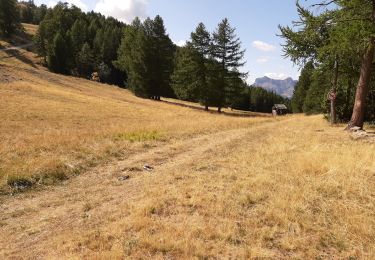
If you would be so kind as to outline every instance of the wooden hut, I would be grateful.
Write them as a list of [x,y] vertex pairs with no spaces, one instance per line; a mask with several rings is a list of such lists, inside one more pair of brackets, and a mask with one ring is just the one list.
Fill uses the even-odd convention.
[[286,105],[282,104],[275,104],[272,108],[272,114],[275,116],[286,115],[288,112],[288,107],[287,109]]

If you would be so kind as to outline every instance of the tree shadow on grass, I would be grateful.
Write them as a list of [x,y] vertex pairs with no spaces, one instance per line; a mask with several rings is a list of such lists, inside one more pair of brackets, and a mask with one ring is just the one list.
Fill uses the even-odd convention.
[[197,106],[181,103],[171,101],[163,100],[162,100],[158,102],[161,102],[166,104],[173,105],[188,108],[204,112],[212,114],[228,116],[233,117],[270,117],[270,115],[257,113],[252,113],[247,111],[235,112],[230,112],[222,111],[220,114],[218,111],[210,110],[206,111],[204,108],[204,107]]
[[7,56],[3,58],[0,59],[2,59],[15,58],[20,61],[33,67],[33,68],[37,68],[37,67],[33,61],[27,57],[18,49],[11,49],[9,50],[4,50],[3,52],[7,54]]

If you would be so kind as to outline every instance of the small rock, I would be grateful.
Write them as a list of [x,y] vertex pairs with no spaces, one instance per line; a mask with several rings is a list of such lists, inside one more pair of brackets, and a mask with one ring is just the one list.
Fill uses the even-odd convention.
[[143,170],[141,168],[137,167],[131,167],[129,168],[127,167],[125,168],[121,171],[126,172],[140,172]]
[[356,127],[351,127],[349,130],[353,132],[361,131],[363,129],[361,127],[355,126]]
[[119,182],[120,181],[124,181],[129,179],[131,177],[129,175],[126,175],[118,177]]
[[354,131],[351,135],[351,136],[354,140],[363,139],[369,139],[373,137],[366,132],[367,131],[361,130],[356,130],[358,131]]
[[152,166],[148,165],[144,165],[143,168],[144,170],[148,171],[152,171],[154,168]]

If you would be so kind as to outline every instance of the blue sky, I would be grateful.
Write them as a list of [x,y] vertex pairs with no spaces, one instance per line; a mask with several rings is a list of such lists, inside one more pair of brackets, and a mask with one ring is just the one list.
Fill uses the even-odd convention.
[[[136,16],[143,18],[148,16],[153,17],[158,14],[162,16],[171,39],[176,43],[180,44],[189,39],[190,34],[195,28],[199,22],[203,22],[210,31],[214,30],[219,22],[224,18],[228,18],[232,26],[237,28],[237,35],[241,38],[243,48],[247,49],[245,59],[247,63],[242,70],[249,72],[248,82],[253,83],[255,78],[267,75],[273,78],[281,78],[292,77],[298,80],[299,68],[290,61],[282,56],[282,40],[278,36],[278,25],[291,25],[292,21],[297,19],[295,0],[172,0],[67,0],[86,11],[93,10],[112,16],[125,22],[129,22]],[[34,0],[38,4],[42,3],[52,6],[57,2],[53,0]]]

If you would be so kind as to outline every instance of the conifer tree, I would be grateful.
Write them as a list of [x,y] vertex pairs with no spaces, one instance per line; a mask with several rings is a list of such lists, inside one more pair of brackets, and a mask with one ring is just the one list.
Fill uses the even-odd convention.
[[154,20],[147,18],[142,25],[137,18],[133,23],[133,25],[126,29],[122,41],[118,54],[118,58],[114,63],[116,67],[123,71],[125,70],[128,75],[128,83],[129,87],[136,95],[159,100],[161,96],[171,95],[172,91],[170,87],[170,78],[173,68],[173,63],[174,49],[173,44],[166,32],[162,18],[157,15]]
[[78,73],[83,76],[87,77],[88,76],[92,73],[94,66],[95,62],[94,59],[94,55],[88,43],[84,43],[80,51],[77,55],[76,61],[77,65]]
[[52,71],[60,73],[67,73],[68,71],[68,59],[66,53],[67,53],[69,49],[67,47],[67,42],[64,36],[59,32],[55,35],[52,45],[48,51],[47,62]]
[[195,31],[191,33],[191,44],[192,46],[202,57],[207,58],[212,55],[211,54],[212,40],[210,34],[203,23],[199,23]]
[[189,43],[186,47],[182,47],[177,51],[175,60],[174,71],[171,77],[172,83],[172,88],[177,98],[184,100],[196,102],[200,100],[200,96],[201,88],[205,87],[206,83],[205,75],[201,76],[205,71],[204,65],[201,61],[199,54],[194,50]]
[[146,60],[147,42],[146,36],[142,24],[137,17],[132,23],[132,25],[125,28],[122,40],[118,52],[118,57],[114,64],[116,68],[127,73],[127,82],[126,86],[136,95],[145,98],[150,98],[150,88],[149,81],[146,64],[145,63]]
[[217,98],[221,95],[220,90],[220,82],[217,80],[220,73],[220,69],[215,65],[215,61],[212,54],[212,38],[210,34],[203,23],[200,23],[197,27],[195,31],[191,33],[191,46],[196,52],[196,60],[199,71],[196,75],[199,79],[199,84],[198,89],[199,97],[198,99],[201,104],[205,106],[205,110],[208,110],[208,107],[217,104]]
[[222,69],[220,74],[221,78],[221,82],[220,84],[222,95],[218,96],[218,100],[217,101],[219,105],[218,109],[220,113],[222,107],[232,101],[226,100],[226,96],[230,98],[232,95],[227,93],[233,93],[237,92],[238,86],[234,84],[230,84],[230,82],[234,83],[233,78],[238,77],[243,77],[247,75],[245,74],[239,73],[239,68],[246,64],[243,61],[245,50],[242,50],[241,46],[241,42],[235,33],[235,29],[230,26],[228,19],[224,18],[219,24],[217,29],[213,34],[213,38],[212,55],[220,64]]
[[0,34],[1,34],[5,36],[10,36],[14,31],[20,27],[19,18],[19,13],[16,0],[0,0]]
[[162,95],[166,96],[171,94],[170,81],[170,76],[173,70],[173,63],[174,49],[173,44],[166,32],[165,26],[162,18],[158,15],[152,20],[146,20],[144,24],[145,29],[148,41],[148,45],[149,47],[148,51],[149,55],[146,62],[150,72],[151,96],[155,99],[159,100]]
[[326,97],[330,89],[330,79],[329,70],[322,68],[318,68],[311,73],[311,84],[309,88],[306,93],[306,95],[303,106],[303,112],[307,114],[317,114],[324,113],[327,109],[327,101]]
[[293,113],[302,113],[303,111],[303,107],[305,102],[306,96],[312,82],[312,74],[314,69],[313,62],[309,61],[304,67],[301,72],[301,75],[298,82],[295,87],[294,92],[291,103]]
[[[327,64],[333,60],[340,61],[344,59],[355,57],[361,57],[359,60],[361,65],[357,67],[358,83],[356,89],[355,101],[352,112],[352,116],[347,128],[348,129],[355,126],[362,128],[364,123],[367,97],[370,89],[371,76],[373,71],[373,63],[375,52],[375,0],[366,1],[360,0],[343,1],[339,0],[334,0],[330,1],[320,1],[316,5],[320,6],[324,10],[316,14],[313,12],[297,3],[297,7],[300,18],[297,22],[299,26],[297,31],[289,27],[280,27],[282,37],[286,39],[286,43],[284,49],[286,56],[290,57],[295,63],[303,63],[310,59],[316,60]],[[332,93],[336,89],[332,86]]]
[[80,19],[76,21],[75,22],[70,31],[70,35],[72,43],[72,45],[74,53],[73,55],[76,56],[76,55],[82,48],[87,39],[87,25],[85,21],[81,19]]

